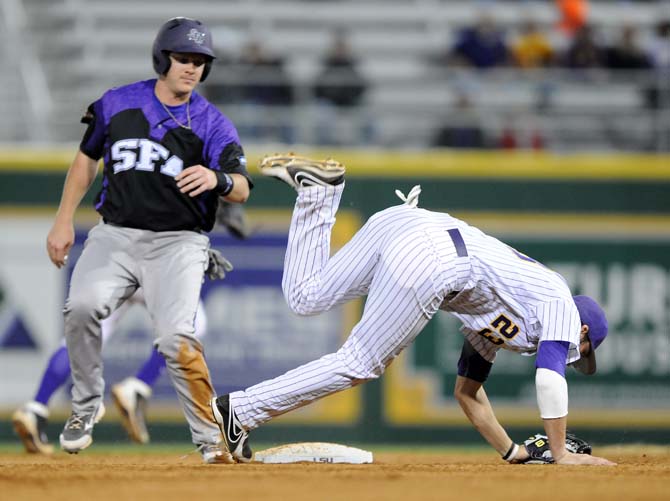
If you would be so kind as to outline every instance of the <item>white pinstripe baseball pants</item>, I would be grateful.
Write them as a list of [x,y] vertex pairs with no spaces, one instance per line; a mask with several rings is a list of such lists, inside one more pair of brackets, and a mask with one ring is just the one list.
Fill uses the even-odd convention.
[[[456,279],[445,278],[443,262],[445,254],[423,228],[407,223],[415,218],[418,210],[402,206],[392,207],[374,215],[343,248],[329,259],[331,233],[344,185],[332,187],[308,187],[299,190],[293,214],[284,266],[283,291],[289,307],[299,315],[313,315],[360,296],[367,295],[363,316],[340,349],[279,376],[230,395],[231,402],[242,425],[248,430],[253,429],[272,418],[331,394],[379,377],[398,354],[409,345],[437,311],[446,294],[456,287]],[[455,258],[452,242],[448,245]]]

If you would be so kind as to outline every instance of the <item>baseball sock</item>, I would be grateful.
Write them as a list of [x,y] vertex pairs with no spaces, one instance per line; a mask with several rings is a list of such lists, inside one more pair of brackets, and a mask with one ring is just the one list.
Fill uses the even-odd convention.
[[47,406],[51,397],[67,380],[70,375],[70,365],[66,346],[62,346],[54,352],[49,361],[40,383],[37,393],[34,400],[46,406]]
[[154,348],[150,356],[138,371],[135,377],[151,387],[153,386],[160,375],[163,369],[166,365],[165,358]]

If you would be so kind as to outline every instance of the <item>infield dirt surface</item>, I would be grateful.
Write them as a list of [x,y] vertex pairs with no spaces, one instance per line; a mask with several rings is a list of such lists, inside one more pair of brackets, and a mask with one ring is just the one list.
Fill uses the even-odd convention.
[[185,456],[173,451],[137,450],[116,452],[86,451],[76,456],[59,452],[50,457],[13,452],[0,452],[0,500],[85,500],[89,501],[126,500],[196,501],[213,500],[272,500],[309,501],[338,499],[350,501],[373,500],[433,500],[492,501],[506,499],[521,501],[586,500],[590,501],[619,500],[655,500],[670,499],[670,447],[603,447],[594,452],[619,463],[617,467],[565,467],[545,465],[506,465],[489,450],[391,451],[374,451],[375,463],[367,465],[297,464],[285,465],[243,464],[235,465],[204,465],[196,453]]

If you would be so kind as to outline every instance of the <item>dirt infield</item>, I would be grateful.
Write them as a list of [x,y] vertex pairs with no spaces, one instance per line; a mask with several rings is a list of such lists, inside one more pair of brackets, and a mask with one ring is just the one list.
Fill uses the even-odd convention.
[[375,452],[375,463],[370,465],[295,464],[291,465],[203,465],[196,453],[185,457],[173,452],[121,453],[85,453],[71,456],[61,453],[46,457],[14,453],[0,453],[0,501],[47,499],[51,501],[85,499],[94,501],[121,500],[168,500],[190,501],[228,499],[236,501],[273,500],[309,501],[339,499],[350,501],[373,500],[446,500],[489,501],[507,499],[536,501],[551,500],[666,500],[670,487],[670,448],[610,448],[598,449],[599,454],[620,463],[617,467],[570,467],[506,465],[488,451],[466,452]]

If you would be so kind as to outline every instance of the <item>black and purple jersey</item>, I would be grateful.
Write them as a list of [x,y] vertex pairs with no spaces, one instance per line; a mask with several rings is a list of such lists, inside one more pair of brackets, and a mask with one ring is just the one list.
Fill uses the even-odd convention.
[[[96,160],[104,157],[103,185],[96,198],[95,207],[107,223],[154,231],[199,230],[210,231],[214,224],[218,200],[217,191],[207,191],[194,198],[180,192],[174,177],[187,167],[200,164],[216,171],[242,174],[252,183],[246,168],[246,159],[233,123],[204,98],[193,91],[189,104],[166,109],[154,94],[155,78],[108,90],[101,98],[90,105],[82,121],[90,124],[79,147],[83,153]],[[191,129],[182,126],[189,123],[190,114]]]

